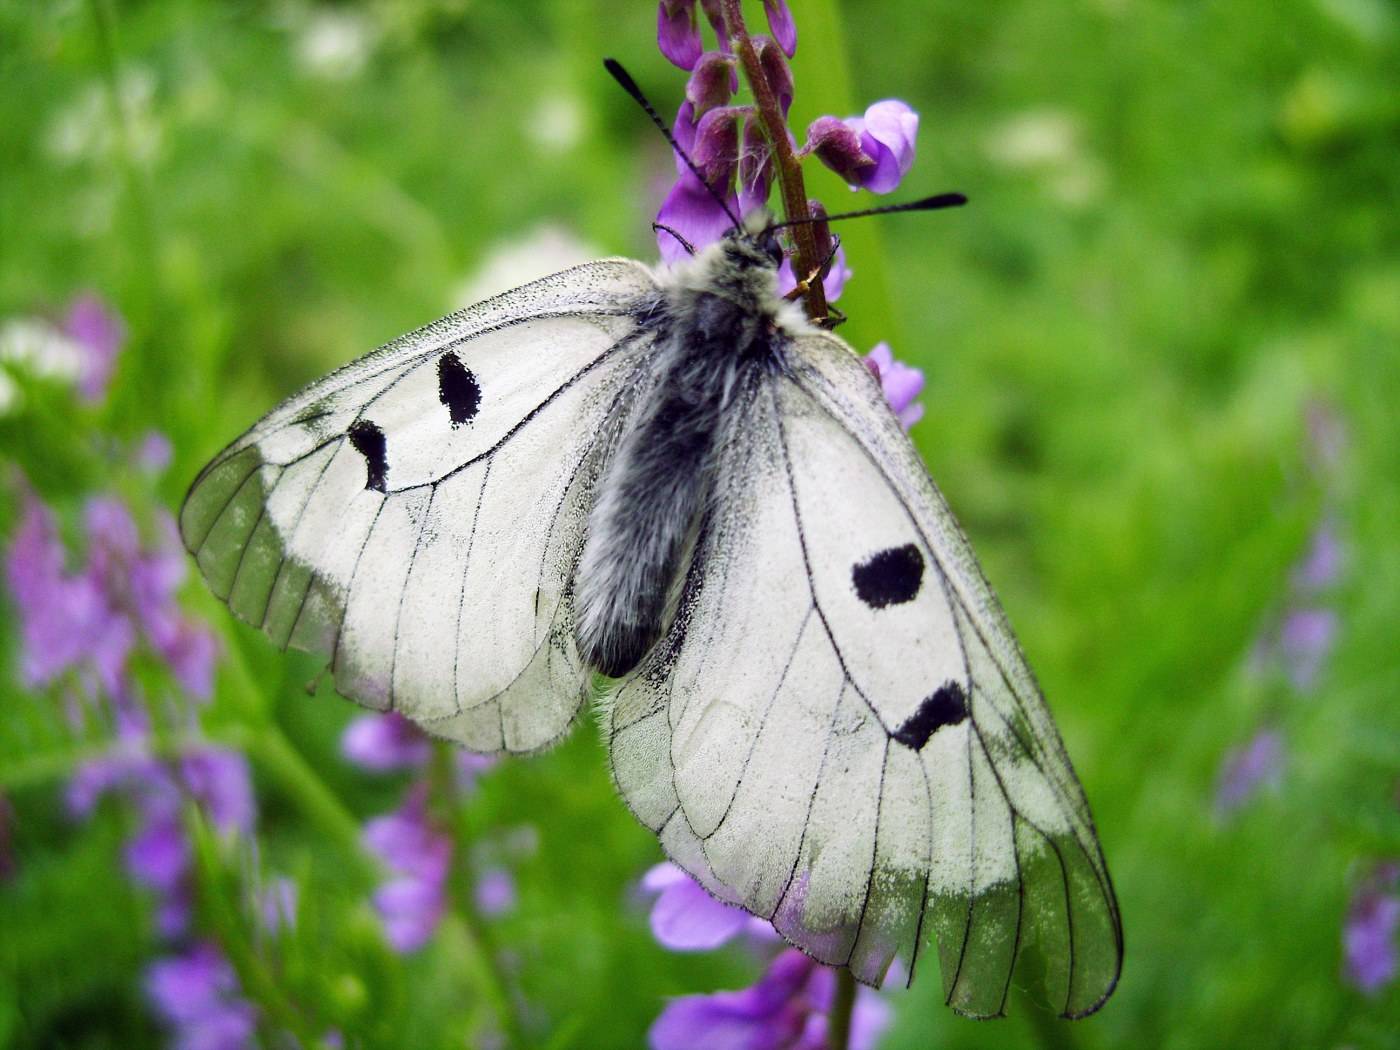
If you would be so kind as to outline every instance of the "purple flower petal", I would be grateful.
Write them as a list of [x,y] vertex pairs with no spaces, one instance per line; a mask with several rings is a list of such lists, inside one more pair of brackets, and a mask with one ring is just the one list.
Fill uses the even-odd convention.
[[679,998],[668,1003],[649,1031],[649,1043],[653,1050],[678,1050],[703,1047],[719,1050],[780,1050],[794,1045],[805,1028],[812,1004],[804,993],[820,965],[793,948],[780,953],[760,980],[748,989]]
[[658,6],[657,39],[659,49],[666,58],[681,69],[689,70],[694,68],[702,52],[702,45],[696,15],[695,0],[661,0]]
[[[656,220],[660,224],[673,228],[698,250],[720,239],[733,224],[724,209],[696,178],[688,173],[677,181],[660,208]],[[677,240],[664,230],[657,230],[658,247],[662,258],[667,264],[687,259],[686,251]],[[730,192],[727,197],[729,207],[737,212],[737,196]]]
[[727,53],[732,51],[720,0],[701,0],[701,6],[705,13],[707,20],[716,34],[719,50]]
[[785,0],[764,0],[764,6],[770,30],[789,59],[795,54],[797,43],[797,34],[794,20]]
[[373,894],[373,904],[381,918],[386,938],[397,952],[406,954],[417,950],[429,941],[438,927],[445,909],[445,890],[441,883],[410,876],[403,876],[384,883]]
[[516,892],[515,883],[509,871],[500,867],[492,867],[482,872],[477,881],[474,891],[474,900],[478,911],[483,915],[489,917],[497,917],[505,914],[514,909],[516,902]]
[[446,906],[446,880],[451,861],[452,843],[428,823],[425,788],[421,784],[412,791],[400,810],[368,822],[364,832],[366,844],[397,874],[374,892],[373,902],[381,917],[387,939],[397,952],[411,952],[426,943],[438,926]]
[[725,106],[711,109],[698,118],[690,158],[707,184],[719,190],[725,190],[732,180],[739,160],[739,122],[747,112],[744,107]]
[[691,119],[697,119],[712,109],[727,105],[735,90],[736,59],[732,55],[713,50],[700,56],[686,84],[685,96],[691,107],[689,112]]
[[[822,281],[825,298],[829,303],[838,300],[843,293],[845,285],[854,273],[847,264],[844,248],[838,245],[827,272]],[[777,277],[779,294],[785,295],[796,287],[796,282],[793,272],[793,260],[789,257],[785,257],[779,268]]]
[[156,1011],[172,1029],[176,1050],[242,1050],[252,1046],[256,1030],[256,1013],[252,1006],[240,999],[236,973],[214,945],[201,943],[186,954],[158,960],[148,968],[145,979],[146,994]]
[[125,848],[126,867],[134,882],[159,892],[173,892],[179,888],[189,869],[190,854],[178,813],[149,815],[145,824]]
[[1217,814],[1227,816],[1237,810],[1264,788],[1277,788],[1282,780],[1285,757],[1285,748],[1282,733],[1275,729],[1260,730],[1245,746],[1231,751],[1222,763],[1217,786],[1215,803]]
[[875,159],[876,164],[873,171],[863,173],[860,185],[874,193],[888,193],[896,188],[913,163],[919,120],[918,114],[900,100],[883,100],[867,108],[863,119],[855,118],[848,122],[855,130],[860,131],[863,151]]
[[349,761],[372,773],[422,768],[431,759],[431,744],[423,733],[411,722],[396,712],[361,716],[350,723],[340,738],[342,753]]
[[1324,664],[1334,645],[1338,627],[1338,619],[1335,610],[1323,608],[1301,608],[1288,612],[1281,626],[1279,636],[1280,653],[1287,676],[1295,689],[1305,692],[1315,685]]
[[795,86],[791,68],[780,46],[766,36],[755,36],[752,40],[765,79],[779,103],[783,118],[787,117],[795,95]]
[[864,359],[866,365],[879,380],[888,403],[907,431],[922,417],[923,409],[916,400],[924,385],[924,377],[922,371],[897,361],[887,343],[881,341]]
[[741,909],[716,900],[686,874],[682,878],[662,889],[651,911],[650,924],[655,939],[664,946],[677,951],[694,951],[711,950],[724,944],[747,927],[749,915]]
[[859,185],[866,174],[873,173],[876,166],[876,158],[865,151],[860,132],[850,121],[843,121],[833,116],[823,116],[809,124],[806,143],[800,152],[804,155],[815,154],[819,160],[851,185]]
[[1343,933],[1346,978],[1356,987],[1365,993],[1374,995],[1393,980],[1400,966],[1400,958],[1397,954],[1397,935],[1400,930],[1400,897],[1367,889],[1354,900]]
[[257,898],[257,915],[263,930],[270,934],[275,934],[281,930],[293,928],[296,923],[298,899],[298,886],[293,880],[283,876],[277,876],[270,880],[262,889]]
[[30,686],[46,685],[70,669],[83,663],[93,668],[109,692],[120,686],[125,672],[127,658],[135,641],[133,628],[109,602],[99,575],[89,572],[69,576],[64,570],[65,553],[52,513],[29,491],[25,490],[23,516],[7,553],[7,581],[16,601],[21,623],[23,680]]
[[180,763],[181,776],[187,788],[222,833],[236,832],[245,836],[252,832],[256,809],[247,760],[242,754],[222,748],[205,748],[185,754]]
[[738,190],[739,214],[743,216],[758,208],[764,207],[769,197],[773,170],[773,160],[772,151],[757,121],[751,119],[745,122],[741,143],[738,167]]
[[139,469],[150,475],[160,475],[168,468],[173,457],[173,447],[168,437],[159,430],[150,430],[141,439],[134,451],[134,460]]
[[216,947],[208,943],[200,943],[185,955],[158,959],[147,970],[145,981],[146,992],[154,1007],[166,1020],[178,1024],[194,1022],[218,1009],[227,995],[237,989],[237,978],[232,968]]
[[498,756],[481,754],[465,751],[456,751],[454,756],[455,782],[457,790],[464,795],[473,792],[480,778],[498,764],[499,760]]
[[1339,577],[1343,559],[1343,549],[1335,522],[1329,519],[1321,523],[1311,537],[1308,549],[1292,573],[1292,583],[1300,589],[1311,592],[1324,590],[1334,584]]
[[78,383],[80,397],[90,402],[100,401],[105,394],[118,354],[125,339],[125,327],[119,316],[112,311],[96,296],[89,293],[79,297],[71,304],[63,326],[65,331],[85,352]]

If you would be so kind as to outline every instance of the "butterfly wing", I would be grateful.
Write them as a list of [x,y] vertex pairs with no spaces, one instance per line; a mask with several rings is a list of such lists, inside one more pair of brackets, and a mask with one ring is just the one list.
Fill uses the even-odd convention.
[[790,348],[791,374],[764,382],[743,409],[743,433],[730,448],[672,626],[661,643],[612,696],[607,717],[615,779],[638,818],[658,832],[669,854],[717,895],[770,919],[788,939],[825,963],[848,966],[865,983],[879,984],[896,956],[912,970],[925,935],[936,936],[948,1003],[974,1017],[1002,1014],[1018,958],[1039,971],[1051,1002],[1067,1016],[1093,1012],[1117,982],[1122,942],[1117,906],[1087,805],[1033,678],[965,541],[870,373],[835,337],[811,336]]
[[608,449],[610,410],[630,392],[635,371],[650,353],[650,336],[639,328],[633,311],[656,292],[649,270],[628,260],[609,260],[563,271],[410,333],[319,381],[277,408],[219,455],[196,479],[181,510],[181,535],[214,592],[243,620],[259,627],[278,644],[321,654],[329,660],[338,692],[372,708],[398,710],[425,728],[475,750],[525,752],[545,746],[564,731],[581,705],[588,676],[575,648],[568,590],[594,485]]

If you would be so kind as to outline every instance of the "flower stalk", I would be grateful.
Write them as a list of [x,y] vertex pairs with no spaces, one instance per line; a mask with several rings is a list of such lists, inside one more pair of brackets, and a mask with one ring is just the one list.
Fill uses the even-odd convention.
[[829,1014],[827,1040],[829,1050],[847,1050],[849,1042],[853,1009],[857,990],[855,979],[851,971],[845,968],[841,968],[836,971],[836,984],[831,1009]]
[[[726,28],[755,100],[755,106],[774,157],[786,220],[800,222],[790,228],[797,250],[795,273],[800,281],[816,273],[825,261],[819,254],[813,224],[799,221],[811,218],[801,165],[789,140],[784,113],[769,83],[744,21],[741,0],[724,0],[724,12]],[[809,318],[819,321],[827,318],[828,308],[821,281],[813,279],[804,295],[804,307]]]

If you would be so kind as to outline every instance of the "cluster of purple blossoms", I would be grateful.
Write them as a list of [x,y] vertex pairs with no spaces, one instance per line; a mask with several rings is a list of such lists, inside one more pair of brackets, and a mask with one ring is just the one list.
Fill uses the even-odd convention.
[[[755,106],[732,104],[739,85],[739,65],[719,0],[661,0],[658,9],[658,44],[665,57],[691,75],[671,131],[694,165],[693,171],[679,156],[675,158],[677,177],[656,215],[658,247],[663,260],[671,264],[686,257],[686,243],[697,250],[721,237],[732,224],[730,214],[741,215],[766,205],[779,161]],[[791,131],[784,127],[798,164],[813,156],[839,175],[853,188],[884,194],[895,190],[912,166],[920,117],[903,101],[888,99],[871,104],[860,117],[823,116],[812,122],[800,148]],[[771,36],[755,36],[750,39],[767,86],[786,120],[796,91],[789,60],[796,52],[797,30],[785,0],[764,0]],[[823,221],[814,226],[817,250],[825,262],[822,285],[827,302],[837,301],[852,273],[842,249]],[[779,269],[779,292],[790,293],[799,284],[790,255]],[[698,14],[702,10],[715,34],[716,49],[705,51]],[[882,343],[884,361],[872,363],[873,370],[893,370],[890,350]],[[828,214],[819,200],[808,202],[813,216]],[[907,428],[918,416],[901,417]]]
[[[697,1046],[731,1047],[737,1050],[825,1050],[837,974],[794,948],[781,948],[772,957],[757,983],[742,990],[681,997],[669,1003],[653,1024],[648,1037],[653,1050],[685,1050]],[[651,930],[660,944],[676,951],[712,950],[740,936],[762,951],[770,951],[782,941],[770,924],[717,900],[677,866],[668,862],[653,867],[642,879],[642,889],[657,895],[650,913]],[[871,1050],[890,1020],[890,1008],[873,989],[860,987],[853,1006],[847,1045],[852,1050]]]
[[[247,763],[242,754],[195,739],[172,754],[156,755],[151,730],[153,717],[175,726],[193,725],[193,706],[209,698],[218,653],[213,633],[185,616],[176,598],[187,567],[172,518],[157,511],[146,536],[125,502],[107,495],[90,498],[81,514],[86,558],[74,569],[53,512],[20,477],[21,515],[6,554],[6,580],[20,623],[22,680],[29,688],[57,688],[75,732],[96,725],[105,726],[111,741],[103,755],[78,767],[67,787],[66,804],[74,818],[87,819],[105,796],[119,797],[136,816],[135,831],[124,847],[124,867],[131,881],[151,894],[155,928],[174,953],[151,964],[145,986],[154,1009],[170,1025],[175,1044],[221,1050],[250,1045],[255,1021],[253,1008],[241,999],[233,972],[214,946],[192,939],[193,850],[185,832],[185,808],[192,804],[224,838],[251,837],[256,809]],[[123,338],[124,325],[93,295],[75,301],[63,326],[67,337],[85,349],[76,379],[79,396],[95,401],[103,396]],[[169,462],[169,442],[154,433],[141,441],[130,457],[144,474],[157,474]],[[162,668],[172,687],[156,696],[137,685],[136,665],[152,662]]]
[[[1307,695],[1316,688],[1340,631],[1337,612],[1326,599],[1341,577],[1346,554],[1332,497],[1344,435],[1341,422],[1325,407],[1315,404],[1308,412],[1308,438],[1304,451],[1316,481],[1324,493],[1324,507],[1306,548],[1288,574],[1285,606],[1258,638],[1250,655],[1250,670],[1259,680],[1281,680],[1295,695]],[[1272,723],[1261,726],[1248,741],[1230,750],[1223,759],[1216,783],[1215,810],[1220,817],[1229,817],[1265,789],[1276,789],[1282,784],[1287,758],[1287,743],[1282,729]]]
[[[396,712],[360,716],[347,727],[341,738],[341,754],[361,769],[375,773],[412,772],[415,776],[401,805],[395,811],[369,820],[364,831],[365,844],[386,866],[390,875],[372,897],[388,943],[401,954],[416,951],[432,939],[448,907],[447,883],[453,860],[453,840],[434,820],[428,804],[429,788],[428,770],[433,754],[431,741],[407,719]],[[515,899],[514,880],[504,867],[492,867],[481,872],[474,894],[479,912],[492,918],[512,909]],[[478,777],[495,764],[495,758],[465,752],[455,753],[454,788],[460,796],[470,793]]]
[[1343,930],[1344,972],[1348,980],[1364,993],[1374,995],[1395,979],[1400,970],[1400,862],[1390,861],[1377,865],[1354,893]]

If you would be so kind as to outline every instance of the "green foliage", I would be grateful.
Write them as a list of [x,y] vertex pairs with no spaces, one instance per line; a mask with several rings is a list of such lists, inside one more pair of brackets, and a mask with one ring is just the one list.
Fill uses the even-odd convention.
[[[1375,860],[1400,856],[1400,680],[1394,634],[1400,615],[1400,353],[1399,16],[1385,0],[1280,0],[1264,5],[1143,0],[798,4],[797,123],[895,95],[924,115],[911,192],[963,189],[973,204],[959,213],[852,224],[846,336],[861,350],[884,338],[929,377],[916,440],[985,563],[1040,677],[1091,800],[1122,903],[1128,955],[1121,987],[1098,1017],[1069,1026],[1016,1002],[1012,1020],[977,1026],[944,1009],[932,971],[900,994],[887,1046],[1400,1046],[1400,985],[1368,998],[1342,982],[1341,932],[1350,893]],[[173,508],[196,469],[262,411],[311,377],[443,312],[493,247],[551,222],[606,252],[653,258],[648,225],[670,168],[664,145],[598,66],[613,53],[668,110],[684,81],[654,50],[654,5],[550,0],[427,0],[331,5],[97,1],[1,5],[0,318],[54,308],[89,287],[119,308],[132,332],[106,406],[80,409],[60,391],[27,388],[27,411],[0,419],[0,448],[71,521],[84,492],[133,486],[116,457],[91,455],[94,432],[130,442],[154,426],[175,443],[159,498]],[[497,921],[471,915],[469,886],[455,886],[455,915],[427,949],[403,959],[386,949],[367,899],[378,873],[357,842],[359,822],[394,806],[402,781],[357,773],[336,750],[351,705],[303,691],[318,669],[277,653],[192,584],[188,603],[219,629],[227,653],[204,729],[250,754],[260,797],[259,857],[197,825],[201,929],[219,937],[268,1023],[313,1044],[334,1028],[358,1046],[460,1046],[494,1027],[490,959],[528,1046],[635,1047],[667,996],[747,984],[757,969],[742,951],[676,956],[653,943],[633,887],[660,850],[614,795],[593,724],[541,759],[505,763],[453,817],[461,856],[490,855],[516,826],[537,828],[538,851],[512,858],[520,905]],[[16,874],[0,884],[0,1046],[159,1046],[138,978],[157,947],[144,898],[121,876],[122,807],[79,827],[62,814],[62,783],[94,741],[72,737],[57,699],[18,688],[16,642],[0,650],[0,789],[15,807]],[[1248,651],[1288,597],[1288,576],[1327,501],[1347,543],[1337,648],[1311,692],[1250,673]],[[1226,821],[1212,807],[1221,758],[1265,723],[1281,727],[1289,754],[1283,782]],[[255,942],[247,897],[256,870],[289,872],[302,888],[295,929]],[[1336,477],[1323,483],[1307,464],[1305,415],[1326,404],[1349,433]],[[363,64],[321,67],[306,57],[317,19],[332,15],[365,32]],[[831,176],[813,171],[810,188],[831,205],[850,198]]]

